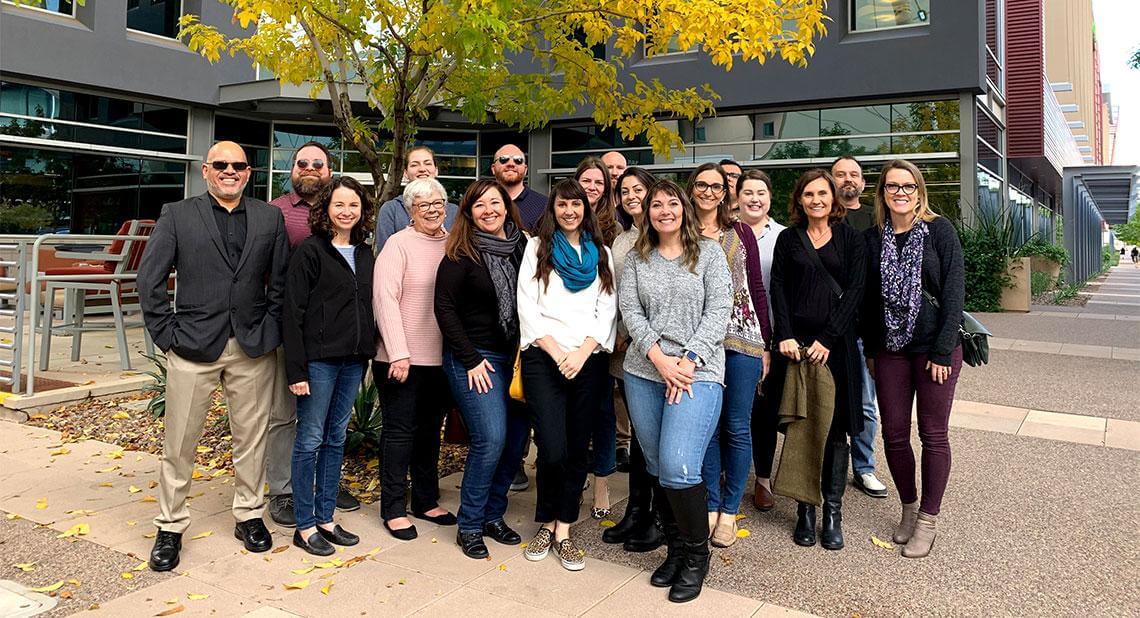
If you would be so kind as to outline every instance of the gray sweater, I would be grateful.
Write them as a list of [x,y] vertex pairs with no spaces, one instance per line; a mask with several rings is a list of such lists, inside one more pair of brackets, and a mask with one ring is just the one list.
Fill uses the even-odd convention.
[[681,356],[690,349],[704,360],[704,365],[696,369],[694,380],[724,382],[724,350],[723,345],[731,310],[732,281],[723,252],[714,240],[701,239],[700,254],[694,273],[689,271],[681,257],[667,261],[654,249],[644,261],[634,249],[628,253],[619,284],[619,305],[621,314],[632,341],[624,362],[624,370],[635,376],[658,382],[664,381],[646,355],[655,342],[666,355]]

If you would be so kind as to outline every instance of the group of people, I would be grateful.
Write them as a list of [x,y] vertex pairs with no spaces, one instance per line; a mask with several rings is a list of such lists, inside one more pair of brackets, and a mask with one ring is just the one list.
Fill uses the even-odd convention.
[[[487,537],[507,546],[523,542],[503,517],[532,433],[536,450],[536,529],[523,554],[534,562],[553,554],[570,572],[585,568],[584,554],[570,534],[593,476],[593,518],[610,516],[607,477],[620,467],[630,474],[630,498],[622,520],[602,533],[602,540],[635,551],[668,550],[650,580],[677,603],[698,597],[709,567],[710,546],[732,546],[751,466],[755,466],[754,506],[768,512],[779,494],[799,502],[794,543],[842,549],[842,500],[851,460],[855,485],[876,498],[888,493],[874,473],[873,439],[880,416],[887,462],[903,508],[893,537],[908,558],[930,553],[950,466],[947,421],[962,360],[959,336],[964,292],[962,253],[951,223],[933,213],[920,169],[900,159],[883,166],[872,204],[862,206],[863,168],[850,156],[802,174],[792,192],[788,228],[769,217],[774,187],[766,173],[728,161],[697,166],[684,186],[628,164],[619,152],[587,158],[545,196],[525,186],[526,154],[509,144],[494,153],[491,178],[474,181],[455,204],[439,181],[432,150],[418,145],[406,154],[404,192],[376,209],[364,187],[350,177],[331,177],[329,152],[319,143],[306,143],[293,154],[292,192],[268,204],[242,195],[251,170],[240,146],[222,141],[211,148],[202,167],[208,193],[165,206],[141,259],[138,282],[146,326],[168,361],[167,410],[157,534],[149,565],[159,571],[176,568],[190,514],[186,504],[195,452],[211,394],[220,381],[229,404],[235,471],[235,534],[252,553],[273,545],[262,514],[294,530],[293,544],[321,557],[360,540],[335,522],[335,511],[360,507],[339,485],[346,431],[356,393],[371,367],[383,417],[380,514],[383,527],[398,540],[416,539],[415,518],[457,528],[456,543],[470,559],[488,558]],[[443,418],[456,407],[470,438],[457,514],[440,507],[437,466]],[[914,405],[922,447],[921,497],[910,439]],[[786,433],[777,473],[773,475],[777,433]],[[171,270],[178,274],[174,307],[168,297]]]

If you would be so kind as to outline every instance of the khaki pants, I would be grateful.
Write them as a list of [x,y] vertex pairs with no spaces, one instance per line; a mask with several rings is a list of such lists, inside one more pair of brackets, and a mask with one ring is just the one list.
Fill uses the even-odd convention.
[[285,355],[283,347],[278,347],[276,351],[276,375],[273,389],[267,440],[267,477],[270,497],[292,493],[291,478],[291,460],[296,434],[296,398],[290,390],[285,370]]
[[265,508],[264,487],[266,475],[265,458],[266,435],[270,415],[271,391],[274,385],[275,355],[267,354],[257,358],[248,357],[234,338],[230,338],[218,360],[211,363],[198,363],[181,358],[173,351],[167,351],[168,373],[164,444],[160,474],[160,514],[153,521],[163,531],[182,533],[190,526],[190,514],[186,501],[190,488],[197,446],[202,434],[212,392],[220,380],[228,403],[235,474],[235,494],[231,511],[238,522],[261,518]]

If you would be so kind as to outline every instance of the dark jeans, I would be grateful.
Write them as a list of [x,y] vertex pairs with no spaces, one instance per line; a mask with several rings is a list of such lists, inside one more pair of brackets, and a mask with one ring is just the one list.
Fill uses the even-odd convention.
[[558,522],[571,523],[577,521],[582,490],[587,471],[586,452],[596,412],[612,381],[608,374],[608,353],[591,354],[576,377],[569,380],[562,375],[553,359],[535,345],[522,352],[522,373],[524,389],[534,428],[537,451],[537,499],[535,521],[542,523]]
[[592,472],[598,477],[606,477],[616,472],[616,442],[617,438],[616,415],[613,393],[615,384],[615,380],[607,374],[605,382],[606,395],[600,398],[596,413],[593,417],[592,434],[593,455],[594,459]]
[[384,521],[406,516],[407,478],[410,471],[411,481],[411,508],[414,513],[423,513],[437,507],[439,498],[438,469],[442,421],[451,402],[448,385],[441,366],[412,366],[404,383],[388,379],[389,363],[373,361],[373,377],[378,389],[383,420],[381,442],[382,455],[380,516]]
[[481,532],[483,524],[502,520],[507,509],[507,493],[517,470],[529,429],[526,406],[510,400],[509,387],[513,372],[514,354],[477,350],[496,370],[489,373],[493,388],[485,394],[468,388],[466,368],[445,348],[443,355],[443,369],[470,435],[470,445],[465,465],[460,497],[460,508],[457,516],[459,533]]
[[782,392],[782,384],[786,375],[787,359],[780,357],[778,352],[774,351],[771,355],[772,363],[767,377],[761,387],[763,394],[754,396],[752,404],[751,429],[753,462],[757,478],[771,478],[777,441],[779,397]]
[[[706,450],[702,472],[708,492],[708,511],[734,515],[738,513],[745,491],[752,455],[752,439],[750,430],[753,402],[762,371],[762,358],[726,350],[725,357],[725,384],[720,419]],[[724,476],[723,489],[721,483],[722,471]]]
[[881,352],[875,357],[875,379],[882,425],[882,432],[887,462],[901,501],[909,504],[918,499],[916,484],[916,463],[911,444],[911,409],[917,395],[917,420],[922,449],[922,491],[920,511],[937,516],[948,481],[951,464],[951,452],[948,436],[948,423],[954,394],[962,363],[962,350],[960,346],[952,352],[950,377],[941,385],[931,379],[929,370],[925,368],[928,358],[926,354],[905,354]]
[[297,428],[291,464],[292,472],[294,505],[297,529],[305,529],[332,522],[339,482],[347,427],[364,372],[365,362],[357,359],[310,361],[308,365],[310,395],[297,397]]

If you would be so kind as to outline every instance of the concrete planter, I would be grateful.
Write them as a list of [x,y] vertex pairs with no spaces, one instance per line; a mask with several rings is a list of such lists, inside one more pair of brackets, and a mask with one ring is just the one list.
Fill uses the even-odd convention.
[[1003,290],[1001,301],[1001,306],[1004,311],[1028,312],[1030,308],[1031,293],[1030,278],[1031,269],[1029,257],[1011,259],[1007,267],[1007,273],[1010,278],[1010,286]]
[[1033,273],[1041,272],[1047,274],[1051,279],[1056,280],[1060,275],[1061,267],[1060,263],[1048,258],[1040,256],[1030,256],[1030,271]]

